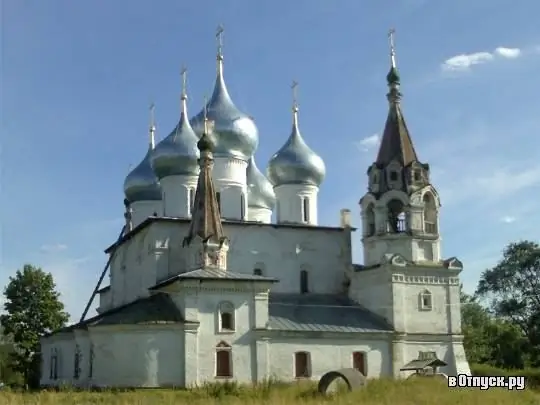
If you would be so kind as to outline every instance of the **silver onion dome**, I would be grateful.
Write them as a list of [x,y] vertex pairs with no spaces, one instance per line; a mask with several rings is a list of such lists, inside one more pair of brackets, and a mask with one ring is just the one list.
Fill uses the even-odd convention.
[[293,122],[292,133],[282,148],[270,159],[267,171],[268,178],[275,187],[286,184],[310,184],[318,187],[323,182],[326,172],[325,165],[323,161],[304,141],[300,133],[298,123],[298,109],[296,104],[293,109]]
[[276,201],[276,197],[272,185],[269,181],[257,167],[253,155],[248,162],[247,173],[248,199],[248,206],[250,207],[263,208],[272,210],[274,208]]
[[[206,106],[208,119],[211,123],[212,127],[210,138],[215,146],[214,153],[214,157],[235,157],[246,161],[252,156],[258,145],[258,130],[252,118],[238,109],[233,102],[228,92],[223,75],[223,56],[218,51],[217,64],[217,75],[214,88],[213,93]],[[197,135],[201,137],[204,130],[204,109],[190,120],[192,126]]]
[[157,145],[152,154],[152,159],[151,163],[155,173],[159,179],[169,176],[176,175],[198,175],[199,171],[198,161],[200,154],[197,145],[198,139],[189,122],[187,112],[187,97],[184,84],[184,89],[182,93],[182,104],[180,120],[178,124],[172,132],[160,142]]
[[152,168],[151,163],[152,155],[154,148],[154,138],[155,128],[152,118],[152,123],[150,127],[150,141],[148,150],[144,158],[127,176],[124,183],[124,192],[127,200],[131,203],[139,201],[148,201],[161,200],[162,198],[161,189],[157,178]]

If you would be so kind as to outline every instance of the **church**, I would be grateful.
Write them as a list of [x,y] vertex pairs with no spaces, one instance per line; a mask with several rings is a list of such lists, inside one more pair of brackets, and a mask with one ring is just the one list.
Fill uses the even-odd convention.
[[[368,189],[358,202],[362,223],[359,232],[350,225],[351,210],[342,209],[340,223],[332,227],[318,225],[317,197],[326,172],[325,163],[300,133],[298,104],[293,96],[292,131],[282,147],[271,157],[264,175],[257,166],[255,155],[259,138],[254,119],[236,107],[225,84],[221,34],[218,30],[217,73],[213,92],[201,112],[189,118],[184,73],[180,119],[172,132],[155,145],[155,123],[151,117],[148,151],[124,182],[126,223],[118,240],[105,250],[110,259],[109,286],[100,288],[97,315],[44,336],[41,340],[41,386],[71,385],[81,387],[190,387],[209,382],[230,381],[253,383],[269,380],[317,379],[329,371],[353,367],[369,378],[387,377],[406,378],[411,372],[406,364],[435,358],[445,365],[440,370],[449,375],[470,374],[461,331],[459,275],[464,266],[456,257],[441,258],[439,223],[440,203],[438,194],[430,179],[430,166],[420,161],[402,113],[399,71],[396,66],[392,32],[388,81],[388,113],[378,154],[367,171]],[[364,264],[353,264],[351,246],[353,238],[362,239]]]

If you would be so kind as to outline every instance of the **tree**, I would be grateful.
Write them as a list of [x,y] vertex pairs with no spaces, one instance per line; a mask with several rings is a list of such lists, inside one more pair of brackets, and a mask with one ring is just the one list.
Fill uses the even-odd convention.
[[528,341],[524,348],[528,353],[529,359],[533,366],[540,366],[540,247],[537,243],[529,241],[521,241],[508,245],[503,252],[503,258],[496,266],[483,272],[476,292],[478,296],[487,299],[490,304],[491,312],[496,316],[518,327]]
[[18,269],[14,277],[10,277],[9,282],[4,291],[5,300],[4,307],[6,314],[0,316],[0,320],[5,334],[11,337],[15,349],[11,354],[11,365],[14,370],[23,374],[25,382],[30,385],[35,381],[36,375],[39,371],[39,340],[41,336],[60,328],[68,321],[69,316],[64,310],[64,306],[59,297],[52,275],[39,268],[26,264],[22,271]]

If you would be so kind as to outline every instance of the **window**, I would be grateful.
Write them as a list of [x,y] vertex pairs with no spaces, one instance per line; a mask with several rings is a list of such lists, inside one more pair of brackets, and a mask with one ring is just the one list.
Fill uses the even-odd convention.
[[245,198],[244,194],[241,194],[240,202],[241,206],[241,215],[240,217],[243,221],[245,218]]
[[295,378],[307,378],[311,377],[310,356],[308,352],[296,352],[295,355]]
[[424,233],[437,234],[437,209],[434,198],[430,193],[426,193],[423,197],[424,207]]
[[375,221],[374,207],[372,203],[366,208],[365,215],[365,235],[369,237],[375,235],[376,232]]
[[75,379],[79,379],[80,375],[80,370],[81,372],[80,366],[80,362],[81,356],[80,349],[78,345],[77,344],[75,348],[74,359],[74,371],[73,376]]
[[398,179],[398,173],[396,171],[392,171],[391,173],[390,171],[390,181],[397,181]]
[[305,222],[309,222],[309,217],[310,219],[309,212],[310,209],[309,204],[309,198],[305,197],[304,199],[303,197],[303,221]]
[[421,175],[420,171],[416,170],[415,172],[414,170],[414,180],[416,181],[420,181],[421,179]]
[[222,302],[219,306],[219,330],[222,332],[229,332],[235,330],[235,321],[234,317],[235,313],[235,309],[232,303],[228,302]]
[[261,268],[256,268],[253,270],[253,274],[257,276],[262,276],[263,274],[263,272]]
[[89,360],[89,366],[88,377],[91,378],[93,377],[94,353],[94,348],[93,343],[90,347]]
[[352,357],[353,364],[353,368],[357,369],[359,371],[365,376],[367,375],[366,372],[366,364],[365,353],[363,352],[353,352]]
[[50,379],[54,380],[58,379],[58,350],[55,348],[53,348],[51,354],[50,375]]
[[309,292],[308,285],[308,273],[306,270],[302,270],[300,273],[300,291],[303,295],[304,294]]
[[420,309],[425,311],[429,311],[433,309],[432,294],[428,290],[424,290],[420,295]]
[[216,347],[216,377],[221,378],[230,378],[233,376],[232,371],[232,354],[231,347],[226,343],[222,341]]
[[221,194],[220,192],[216,192],[216,199],[218,207],[219,212],[221,213]]

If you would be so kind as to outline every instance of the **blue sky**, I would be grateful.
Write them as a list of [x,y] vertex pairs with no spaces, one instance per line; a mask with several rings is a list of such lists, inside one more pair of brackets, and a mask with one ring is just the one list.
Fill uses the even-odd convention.
[[[247,0],[211,1],[72,1],[4,0],[2,4],[1,205],[1,245],[0,288],[14,271],[28,261],[53,273],[71,316],[78,318],[107,259],[102,250],[116,238],[122,224],[123,181],[131,164],[138,164],[147,147],[148,105],[155,101],[159,140],[168,134],[179,118],[180,66],[188,66],[189,109],[195,115],[212,88],[215,75],[215,28],[224,24],[225,78],[234,101],[243,110],[254,116],[261,136],[256,158],[261,169],[290,134],[291,80],[299,81],[300,127],[307,142],[327,163],[327,177],[320,191],[320,224],[337,226],[340,208],[351,208],[356,226],[360,223],[358,200],[366,190],[366,169],[375,157],[378,137],[387,113],[385,76],[389,65],[387,30],[396,28],[397,61],[402,76],[403,108],[419,157],[432,166],[434,184],[442,196],[443,256],[458,256],[464,263],[463,279],[468,290],[474,289],[481,270],[495,263],[506,243],[522,238],[537,239],[540,219],[534,207],[540,196],[540,121],[534,113],[539,110],[540,32],[538,25],[539,2],[534,0],[451,0],[348,0],[334,1],[312,0],[257,2]],[[362,262],[359,233],[354,239],[355,261]]]

